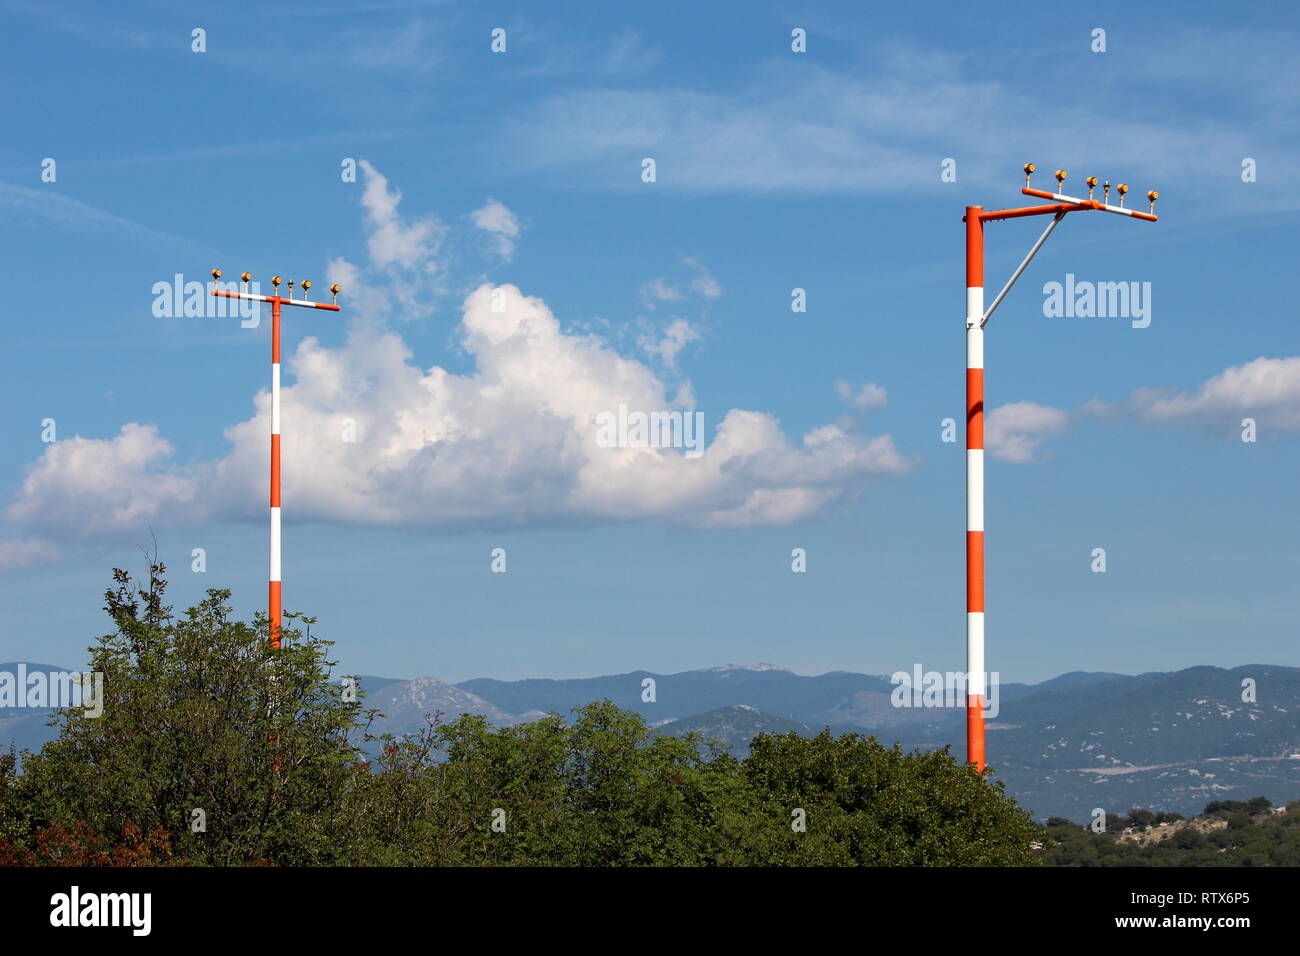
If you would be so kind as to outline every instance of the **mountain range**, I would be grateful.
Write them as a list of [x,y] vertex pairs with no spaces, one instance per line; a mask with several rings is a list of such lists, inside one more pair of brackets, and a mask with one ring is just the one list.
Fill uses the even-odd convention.
[[[989,764],[1014,796],[1038,818],[1060,816],[1087,821],[1095,808],[1117,811],[1135,807],[1195,814],[1209,801],[1267,796],[1277,804],[1300,798],[1300,669],[1273,665],[1249,665],[1228,670],[1206,667],[1132,676],[1105,672],[1072,672],[1038,684],[1001,684],[999,714],[987,724]],[[384,713],[370,732],[402,734],[418,728],[428,715],[440,713],[445,721],[464,713],[480,714],[499,727],[530,721],[550,712],[566,715],[587,702],[604,699],[641,714],[657,732],[681,736],[693,731],[718,740],[742,757],[757,733],[858,732],[909,748],[952,747],[955,754],[964,753],[964,710],[960,707],[896,707],[891,699],[896,689],[888,677],[840,671],[807,677],[771,664],[733,665],[668,674],[641,671],[587,678],[504,681],[480,677],[455,685],[427,675],[409,680],[362,676],[366,704]],[[36,749],[53,735],[44,724],[48,711],[0,707],[0,744]],[[58,669],[28,662],[27,671]],[[17,664],[0,664],[0,671],[13,671]]]

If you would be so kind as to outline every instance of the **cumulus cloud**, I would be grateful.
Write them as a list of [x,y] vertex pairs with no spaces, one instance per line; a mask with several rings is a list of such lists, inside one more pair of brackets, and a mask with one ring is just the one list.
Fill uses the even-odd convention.
[[444,229],[436,219],[428,217],[406,222],[397,214],[401,198],[400,191],[389,188],[388,180],[365,159],[360,163],[365,173],[362,203],[369,228],[368,249],[371,261],[376,267],[383,268],[399,265],[408,268],[420,267],[430,269],[435,259]]
[[[716,420],[706,413],[698,455],[669,444],[602,443],[597,417],[623,409],[647,413],[696,413],[689,381],[667,385],[647,364],[624,355],[599,335],[565,330],[545,303],[512,285],[481,285],[465,296],[456,335],[473,366],[463,374],[418,364],[404,339],[381,321],[381,293],[400,271],[428,272],[439,253],[433,219],[406,221],[397,212],[399,194],[366,163],[365,219],[370,238],[367,268],[336,259],[329,272],[350,280],[352,321],[347,342],[335,349],[307,337],[288,356],[283,392],[283,480],[287,519],[438,529],[465,529],[589,524],[652,520],[699,527],[732,527],[795,522],[863,489],[871,480],[911,469],[888,435],[872,436],[843,422],[814,428],[797,440],[788,438],[773,414],[733,408]],[[9,515],[15,522],[51,535],[87,538],[139,531],[147,525],[264,516],[270,407],[268,392],[261,392],[250,418],[225,429],[231,452],[217,461],[182,466],[153,425],[127,424],[114,439],[73,438],[50,446],[30,470]],[[668,365],[698,333],[684,320],[670,324],[657,352]]]
[[1043,439],[1064,433],[1069,423],[1069,414],[1063,409],[1026,402],[1015,402],[993,408],[986,415],[984,428],[985,448],[994,458],[1011,463],[1026,463],[1034,460]]
[[[757,411],[731,410],[722,419],[700,457],[691,458],[675,447],[601,447],[596,419],[603,412],[673,410],[665,385],[646,365],[619,354],[597,336],[567,334],[543,302],[510,286],[484,285],[465,299],[459,340],[476,365],[466,376],[414,365],[409,348],[395,334],[357,328],[345,348],[334,350],[305,339],[288,362],[296,383],[284,390],[285,428],[285,493],[300,518],[436,528],[525,526],[658,519],[706,527],[797,521],[876,476],[900,473],[909,467],[887,435],[871,439],[832,426],[810,432],[798,446],[787,441],[774,416]],[[227,431],[235,451],[218,466],[217,488],[239,489],[226,506],[260,500],[268,410],[263,399],[255,417]],[[349,419],[356,426],[354,443],[339,438]]]
[[1210,429],[1238,426],[1242,417],[1253,417],[1261,425],[1287,432],[1300,432],[1300,357],[1275,358],[1261,357],[1243,365],[1231,367],[1209,379],[1190,392],[1170,389],[1141,389],[1133,393],[1129,405],[1145,421],[1156,424],[1193,424]]
[[[364,174],[364,186],[361,199],[368,235],[367,248],[372,269],[388,286],[388,294],[401,303],[397,313],[406,318],[418,318],[431,310],[427,303],[430,296],[441,292],[443,264],[439,256],[448,230],[434,215],[408,219],[400,214],[401,193],[368,161],[363,159],[359,162]],[[328,271],[332,281],[346,266],[336,261]],[[349,287],[349,298],[357,284],[355,276],[348,276],[353,280]],[[368,304],[377,313],[382,311],[377,300]]]
[[1045,439],[1062,435],[1073,422],[1083,420],[1110,423],[1133,420],[1150,426],[1195,428],[1208,432],[1236,435],[1244,418],[1253,418],[1258,426],[1282,433],[1300,433],[1300,357],[1262,358],[1228,368],[1191,389],[1144,387],[1133,391],[1128,398],[1111,404],[1095,398],[1069,410],[1027,402],[1012,403],[991,409],[985,419],[985,445],[991,456],[1014,464],[1035,461]]
[[203,512],[197,497],[200,481],[172,460],[174,450],[170,442],[160,436],[156,426],[127,423],[113,439],[73,437],[50,444],[40,458],[28,470],[16,500],[6,512],[12,521],[72,539],[91,539],[123,531],[139,531],[154,521],[192,518]]
[[521,228],[515,214],[500,202],[489,197],[485,205],[471,213],[471,220],[477,228],[486,232],[495,240],[496,251],[507,262],[512,261],[515,250],[515,241],[521,232]]

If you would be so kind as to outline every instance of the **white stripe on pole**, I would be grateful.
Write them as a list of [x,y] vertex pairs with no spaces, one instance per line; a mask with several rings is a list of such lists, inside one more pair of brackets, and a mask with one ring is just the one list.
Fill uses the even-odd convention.
[[[981,326],[982,318],[982,289],[970,290],[979,293],[974,314],[974,326],[968,325],[967,334],[967,369],[983,369],[984,363],[983,330]],[[972,321],[968,312],[968,323]]]
[[270,568],[269,581],[278,582],[282,581],[281,572],[281,507],[271,507],[270,512]]
[[968,696],[983,696],[985,691],[984,634],[984,612],[967,612],[967,659],[968,663],[967,690]]
[[984,531],[984,449],[967,449],[967,508],[968,512],[967,531]]
[[280,363],[272,363],[272,384],[271,407],[271,434],[280,435]]
[[[983,303],[984,291],[983,287],[967,287],[967,303],[966,322],[968,329],[974,326],[979,326],[983,318]],[[982,367],[982,347],[981,350],[981,364],[971,366],[968,361],[968,367]]]

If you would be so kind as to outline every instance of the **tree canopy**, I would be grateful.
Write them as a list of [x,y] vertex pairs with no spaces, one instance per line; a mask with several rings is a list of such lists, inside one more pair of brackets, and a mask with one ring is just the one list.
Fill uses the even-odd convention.
[[290,615],[282,649],[270,650],[263,616],[249,624],[233,619],[229,591],[216,590],[180,616],[165,604],[165,568],[154,562],[143,584],[119,570],[105,600],[114,629],[90,648],[90,669],[104,674],[102,715],[67,707],[56,714],[59,737],[38,752],[0,758],[0,863],[19,864],[704,866],[725,865],[1034,865],[1041,832],[993,778],[957,761],[948,750],[910,753],[858,734],[759,736],[743,761],[695,735],[678,738],[657,734],[639,715],[604,701],[516,726],[493,727],[481,715],[431,716],[417,734],[371,738],[366,732],[374,714],[333,672],[329,643],[312,633],[313,619]]

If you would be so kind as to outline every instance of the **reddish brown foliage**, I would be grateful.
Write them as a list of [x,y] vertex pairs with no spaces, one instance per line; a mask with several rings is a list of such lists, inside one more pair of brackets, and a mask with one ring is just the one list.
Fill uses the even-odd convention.
[[133,867],[182,865],[182,861],[174,859],[167,834],[160,827],[145,837],[137,825],[128,822],[121,841],[113,845],[104,835],[92,833],[87,825],[79,821],[71,830],[56,823],[37,832],[35,851],[9,843],[0,843],[0,866]]

